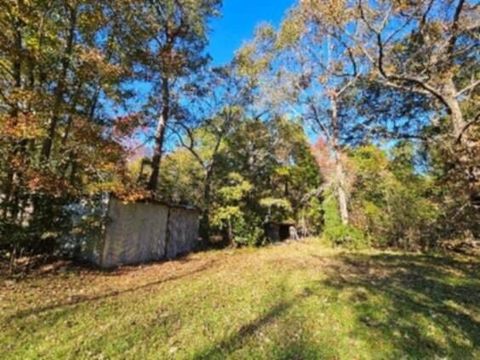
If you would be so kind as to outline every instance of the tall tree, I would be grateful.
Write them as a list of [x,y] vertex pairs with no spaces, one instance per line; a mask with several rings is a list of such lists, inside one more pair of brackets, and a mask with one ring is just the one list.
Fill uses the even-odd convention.
[[479,61],[479,40],[480,20],[478,14],[478,4],[465,0],[450,1],[434,0],[418,2],[396,1],[359,1],[352,5],[361,21],[362,31],[358,36],[353,35],[365,55],[370,61],[375,79],[390,87],[423,94],[438,102],[439,109],[444,111],[450,116],[452,133],[455,140],[460,139],[471,121],[478,121],[477,114],[468,114],[460,103],[471,95],[480,84],[480,80],[472,67]]
[[181,118],[181,89],[190,76],[199,70],[207,62],[208,58],[204,51],[207,42],[208,22],[212,16],[217,15],[221,0],[169,0],[165,1],[151,0],[136,2],[124,1],[117,5],[117,14],[121,19],[126,43],[135,57],[133,63],[133,69],[136,69],[140,80],[146,83],[146,87],[150,87],[146,112],[148,118],[152,119],[151,123],[154,128],[154,138],[153,155],[151,163],[152,169],[147,187],[152,193],[157,190],[161,159],[164,151],[167,126]]
[[318,2],[303,1],[289,13],[278,33],[268,28],[260,29],[255,42],[257,62],[268,62],[270,66],[265,66],[264,93],[270,105],[276,107],[279,111],[288,112],[305,120],[308,125],[324,139],[328,147],[328,152],[335,165],[335,176],[331,178],[338,200],[339,209],[343,224],[349,224],[347,173],[342,157],[344,143],[342,139],[351,119],[344,113],[343,98],[349,88],[354,86],[361,73],[361,58],[352,41],[345,37],[345,28],[351,19],[350,15],[342,1],[331,1]]
[[203,186],[202,217],[202,227],[204,238],[209,239],[211,197],[213,176],[222,151],[225,147],[225,140],[235,125],[243,119],[248,110],[251,97],[251,89],[248,82],[238,74],[234,64],[220,68],[208,69],[190,86],[185,98],[188,110],[188,122],[182,120],[173,131],[177,134],[180,145],[190,152],[203,170],[204,176]]
[[[433,0],[417,2],[401,1],[365,1],[360,0],[351,3],[349,7],[360,21],[361,31],[356,35],[350,34],[369,61],[370,69],[370,79],[388,88],[411,95],[415,94],[427,101],[430,112],[424,114],[438,130],[429,134],[437,144],[443,144],[445,158],[450,158],[449,175],[462,182],[470,194],[472,201],[480,196],[480,167],[476,159],[480,151],[478,141],[478,126],[480,119],[480,110],[478,104],[480,81],[478,66],[480,58],[480,20],[478,3],[467,0],[448,1],[444,0]],[[449,122],[447,127],[439,126],[445,118]],[[406,107],[411,105],[406,101]]]
[[[113,131],[116,117],[111,110],[112,106],[120,105],[121,86],[130,79],[115,34],[116,25],[109,16],[110,10],[108,3],[86,0],[41,1],[11,1],[3,1],[0,6],[0,140],[2,155],[0,185],[2,214],[2,225],[22,226],[38,216],[48,218],[48,210],[55,201],[83,194],[118,188],[123,166],[125,152]],[[50,226],[44,221],[38,221],[39,227]]]

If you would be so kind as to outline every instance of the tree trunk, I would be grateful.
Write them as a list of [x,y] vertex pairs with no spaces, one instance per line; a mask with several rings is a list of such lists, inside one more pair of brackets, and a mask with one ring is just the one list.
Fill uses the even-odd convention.
[[229,245],[233,245],[233,239],[234,239],[232,226],[231,221],[231,219],[228,219],[228,229],[227,227],[228,235],[228,243]]
[[55,92],[55,96],[52,117],[47,132],[47,136],[43,143],[42,150],[42,159],[46,161],[50,158],[57,126],[60,117],[61,107],[63,100],[66,86],[67,76],[71,61],[70,60],[73,50],[75,37],[75,33],[77,21],[77,8],[70,8],[70,25],[66,48],[62,61],[62,69]]
[[156,192],[158,185],[158,181],[160,173],[160,165],[163,152],[163,145],[166,131],[166,127],[169,119],[170,111],[170,94],[169,83],[168,78],[164,77],[162,80],[162,99],[163,101],[161,114],[159,119],[158,124],[156,131],[155,142],[155,146],[154,153],[152,159],[152,172],[148,184],[147,189],[152,192]]
[[336,94],[332,94],[330,98],[332,127],[331,142],[334,153],[335,167],[335,177],[337,198],[341,220],[343,225],[348,225],[349,221],[348,202],[348,198],[346,190],[346,184],[345,173],[341,157],[341,151],[339,143],[338,109],[337,98]]
[[460,138],[463,131],[466,125],[459,102],[456,97],[457,91],[456,87],[453,81],[453,79],[449,79],[446,83],[443,90],[445,101],[448,106],[448,110],[450,114],[453,128],[453,133],[455,141]]
[[335,154],[336,188],[339,208],[341,219],[343,225],[348,225],[349,221],[348,200],[346,189],[346,183],[345,174],[342,163],[340,158],[340,154]]
[[204,187],[204,192],[203,196],[204,200],[204,204],[202,218],[202,237],[208,242],[210,238],[210,219],[211,193],[211,183],[213,171],[213,165],[208,168],[205,176]]
[[454,149],[457,162],[467,181],[468,187],[467,192],[468,190],[472,205],[479,194],[479,183],[480,167],[479,162],[474,160],[476,156],[475,151],[471,150],[475,148],[475,141],[467,131],[467,122],[464,117],[460,104],[456,96],[457,92],[457,89],[452,78],[449,78],[444,87],[443,92],[451,118],[453,130],[453,149]]
[[210,210],[211,196],[210,191],[211,193],[211,187],[209,182],[205,184],[204,195],[204,207],[202,217],[202,237],[208,242],[210,239]]
[[[14,141],[12,144],[12,148],[9,152],[7,162],[8,166],[7,170],[4,193],[4,199],[2,203],[3,210],[2,215],[5,219],[16,211],[19,205],[15,202],[15,190],[16,192],[15,180],[18,176],[18,169],[16,169],[11,165],[21,146],[22,141],[18,142]],[[22,89],[22,64],[24,63],[23,54],[23,23],[18,16],[13,23],[15,38],[14,42],[15,46],[15,53],[13,63],[13,69],[14,87],[17,91]],[[10,115],[16,124],[17,118],[19,114],[19,107],[18,102],[15,101],[10,111]],[[18,1],[18,6],[20,13],[23,9],[23,1]]]

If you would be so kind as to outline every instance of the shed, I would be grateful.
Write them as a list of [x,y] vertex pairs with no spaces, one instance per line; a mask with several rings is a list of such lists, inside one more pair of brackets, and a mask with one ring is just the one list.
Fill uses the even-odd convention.
[[194,208],[176,206],[154,201],[144,202],[125,203],[111,195],[108,200],[104,221],[103,233],[90,248],[88,258],[98,266],[106,268],[130,264],[136,264],[165,259],[172,259],[178,256],[192,251],[198,246],[199,211]]
[[287,221],[285,222],[269,222],[265,223],[265,232],[267,239],[273,242],[281,241],[289,239],[296,239],[298,238],[295,227],[296,223]]

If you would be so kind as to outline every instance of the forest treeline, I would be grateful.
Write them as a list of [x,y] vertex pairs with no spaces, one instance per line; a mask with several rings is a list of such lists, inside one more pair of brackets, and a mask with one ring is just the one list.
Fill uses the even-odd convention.
[[72,204],[98,199],[102,194],[112,193],[126,201],[153,199],[196,206],[202,211],[201,228],[203,239],[222,239],[228,243],[257,245],[265,243],[264,225],[269,222],[294,222],[302,235],[321,235],[339,245],[429,249],[448,241],[480,238],[480,7],[474,1],[340,0],[305,0],[293,5],[278,28],[264,23],[257,28],[254,38],[239,49],[231,63],[215,68],[206,50],[212,18],[221,16],[221,0],[7,0],[0,3],[0,248],[4,254],[60,250],[66,234],[87,233],[97,219],[85,217],[81,227],[71,221]]

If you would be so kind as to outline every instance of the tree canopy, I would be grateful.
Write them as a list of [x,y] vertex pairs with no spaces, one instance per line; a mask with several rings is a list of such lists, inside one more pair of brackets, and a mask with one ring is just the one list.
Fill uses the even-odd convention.
[[400,0],[304,0],[293,4],[278,28],[268,24],[259,26],[253,38],[242,46],[229,64],[215,68],[207,51],[211,19],[221,14],[221,0],[115,1],[66,0],[44,1],[6,0],[0,6],[0,246],[10,252],[20,247],[33,249],[46,238],[61,239],[61,232],[72,232],[68,204],[112,193],[126,201],[157,200],[198,206],[202,213],[202,236],[206,242],[217,237],[231,244],[265,244],[265,225],[272,222],[293,223],[303,236],[323,234],[333,242],[354,246],[431,247],[454,238],[480,237],[480,67],[480,6],[471,0],[404,1]]

